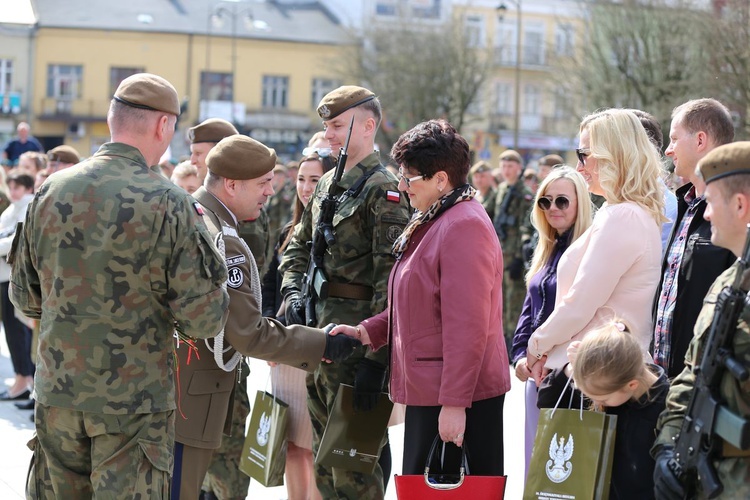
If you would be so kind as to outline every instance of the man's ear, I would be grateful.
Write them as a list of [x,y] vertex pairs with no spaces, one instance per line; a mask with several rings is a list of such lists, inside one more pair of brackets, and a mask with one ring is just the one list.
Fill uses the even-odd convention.
[[233,179],[229,179],[225,177],[222,179],[223,183],[224,191],[231,197],[235,197],[237,189],[237,181]]
[[159,141],[162,141],[167,134],[169,127],[169,117],[166,115],[160,115],[156,125],[156,136]]

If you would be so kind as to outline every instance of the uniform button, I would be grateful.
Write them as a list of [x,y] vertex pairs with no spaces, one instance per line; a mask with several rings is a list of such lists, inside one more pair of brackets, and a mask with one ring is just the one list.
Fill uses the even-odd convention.
[[308,367],[308,363],[304,362],[306,363],[302,363],[301,366],[301,368],[306,368]]
[[220,385],[219,383],[216,383],[216,387],[217,389],[221,386]]

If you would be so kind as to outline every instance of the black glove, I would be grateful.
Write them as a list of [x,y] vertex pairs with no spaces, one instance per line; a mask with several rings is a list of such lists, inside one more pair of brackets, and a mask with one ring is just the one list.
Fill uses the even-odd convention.
[[299,291],[292,291],[286,295],[285,299],[286,309],[285,313],[286,319],[286,325],[290,325],[299,324],[304,325],[306,324],[305,317],[305,306]]
[[521,280],[523,276],[524,266],[523,259],[519,258],[515,258],[506,266],[506,270],[508,274],[511,279],[516,281]]
[[382,391],[385,383],[386,373],[386,366],[370,359],[364,358],[358,364],[354,382],[353,399],[354,409],[358,411],[370,411],[375,408],[379,395]]
[[336,362],[340,362],[346,360],[353,353],[356,348],[362,346],[361,342],[357,339],[341,334],[334,336],[329,335],[330,331],[337,325],[332,323],[329,324],[323,329],[326,334],[326,343],[323,358]]
[[681,500],[685,498],[685,494],[683,486],[669,467],[669,462],[674,456],[674,450],[672,446],[664,446],[658,453],[655,459],[655,467],[653,475],[655,496],[656,500]]

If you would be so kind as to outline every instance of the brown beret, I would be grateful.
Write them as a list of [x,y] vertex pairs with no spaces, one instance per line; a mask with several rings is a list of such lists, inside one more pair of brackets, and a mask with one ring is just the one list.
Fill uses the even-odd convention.
[[523,165],[523,161],[521,156],[516,150],[508,149],[501,153],[499,157],[500,161],[514,161],[522,165]]
[[210,118],[195,126],[189,129],[188,136],[191,144],[208,142],[213,143],[217,143],[227,137],[238,134],[237,129],[229,122],[225,120],[217,118]]
[[482,160],[480,160],[472,166],[470,170],[470,174],[472,175],[489,171],[492,171],[492,167],[486,162]]
[[138,73],[123,80],[118,87],[113,97],[117,101],[132,107],[143,109],[163,112],[178,116],[180,112],[180,105],[177,93],[171,83],[159,76],[147,73]]
[[330,120],[341,114],[349,109],[357,106],[376,98],[375,94],[369,90],[362,87],[354,86],[342,86],[325,95],[317,107],[317,111],[320,117],[325,120]]
[[247,136],[238,134],[223,139],[210,151],[206,159],[207,169],[214,174],[226,178],[236,180],[245,180],[258,178],[272,171],[275,167],[277,158],[274,150]]
[[545,166],[554,167],[555,165],[564,164],[564,159],[560,156],[556,154],[550,154],[541,158],[537,163],[541,166]]
[[78,152],[73,147],[66,145],[61,145],[52,149],[47,152],[48,161],[54,161],[71,164],[76,164],[80,162],[80,158]]
[[702,177],[706,184],[725,177],[740,174],[750,174],[750,141],[741,141],[720,146],[711,151],[698,162],[696,171]]

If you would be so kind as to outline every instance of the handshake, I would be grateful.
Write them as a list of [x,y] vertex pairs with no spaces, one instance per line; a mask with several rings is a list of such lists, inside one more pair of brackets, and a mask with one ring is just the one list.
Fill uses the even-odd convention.
[[322,329],[326,335],[326,344],[322,360],[328,363],[335,362],[341,362],[347,359],[353,354],[354,350],[362,345],[361,341],[353,336],[349,336],[345,334],[339,336],[338,332],[331,334],[332,330],[338,326],[334,323],[330,323]]

